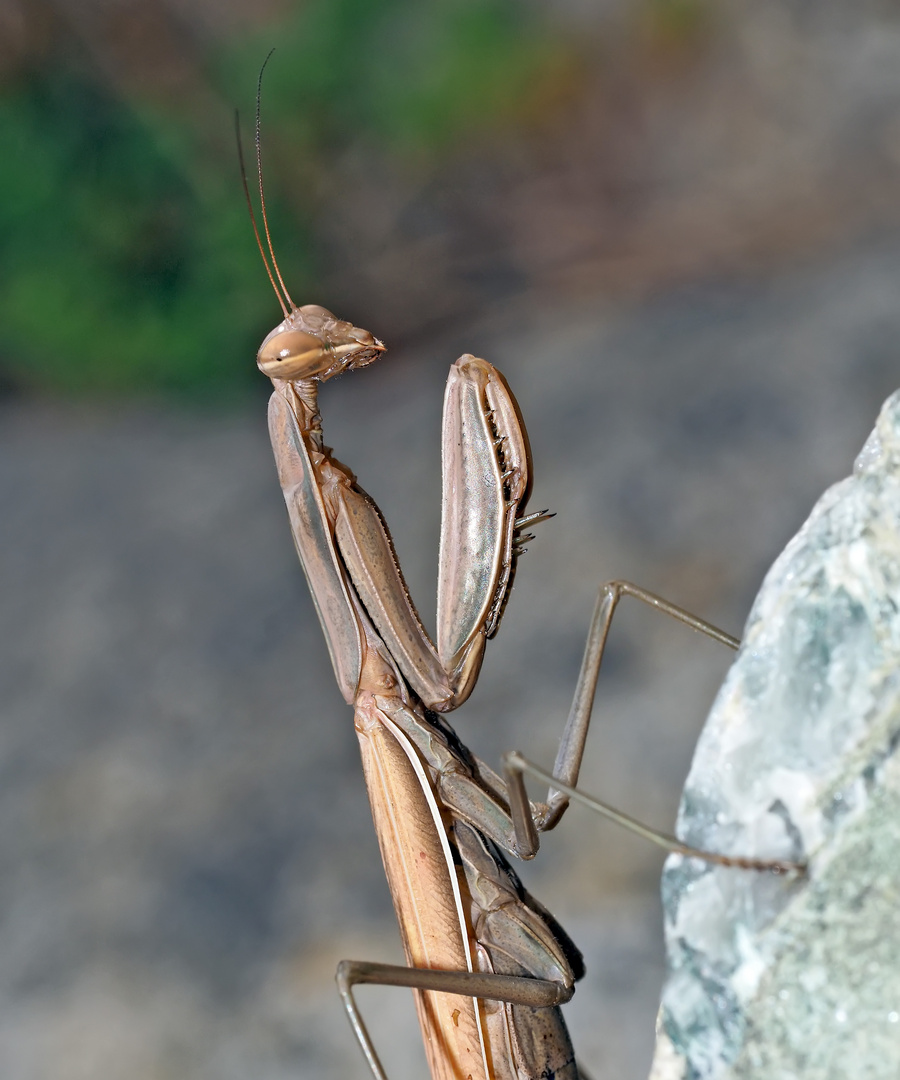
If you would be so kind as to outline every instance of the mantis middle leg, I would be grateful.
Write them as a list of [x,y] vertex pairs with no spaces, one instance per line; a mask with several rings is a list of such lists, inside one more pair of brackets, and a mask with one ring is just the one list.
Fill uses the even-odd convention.
[[[594,610],[572,704],[551,774],[537,766],[515,751],[504,755],[503,766],[515,839],[515,852],[524,858],[532,858],[538,850],[540,833],[555,828],[572,799],[668,851],[724,865],[754,870],[803,873],[806,863],[780,860],[729,856],[697,849],[642,823],[576,788],[583,757],[600,670],[614,614],[621,598],[629,596],[734,650],[739,648],[740,640],[705,620],[645,589],[626,581],[614,580],[601,585]],[[526,773],[550,785],[546,801],[537,805],[529,801],[523,780]]]

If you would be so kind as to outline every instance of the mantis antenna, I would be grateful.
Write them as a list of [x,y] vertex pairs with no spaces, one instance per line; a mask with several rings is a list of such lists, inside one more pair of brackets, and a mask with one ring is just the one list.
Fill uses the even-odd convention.
[[[263,246],[249,190],[238,111],[235,111],[235,132],[242,183],[256,241],[271,284],[284,314],[286,318],[289,313],[284,301],[286,299],[291,310],[296,310],[296,305],[293,301],[286,287],[275,256],[267,217],[261,157],[261,90],[263,73],[274,51],[273,47],[264,61],[259,73],[257,87],[255,127],[255,138],[257,170],[263,226],[269,254],[274,272],[274,276]],[[276,284],[276,276],[281,292]]]
[[242,183],[253,230],[264,265],[271,284],[284,314],[286,318],[289,313],[277,285],[263,247],[249,190],[240,127],[239,112],[235,110],[235,131],[238,156]]
[[296,307],[285,285],[275,257],[268,224],[265,200],[261,156],[261,94],[262,80],[265,69],[275,49],[273,47],[267,55],[259,72],[257,88],[255,136],[257,167],[263,224],[268,247],[275,273],[285,297],[291,309],[296,311]]

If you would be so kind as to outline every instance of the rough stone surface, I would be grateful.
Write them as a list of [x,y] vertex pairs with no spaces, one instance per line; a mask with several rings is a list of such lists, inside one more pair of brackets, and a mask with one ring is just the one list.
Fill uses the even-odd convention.
[[788,879],[671,857],[662,878],[670,972],[664,994],[653,1080],[821,1080],[895,1078],[900,1070],[900,935],[896,924],[900,885],[900,618],[900,391],[888,400],[850,478],[830,488],[767,575],[750,615],[743,644],[701,735],[679,814],[679,834],[695,846],[731,854],[809,860],[809,877]]

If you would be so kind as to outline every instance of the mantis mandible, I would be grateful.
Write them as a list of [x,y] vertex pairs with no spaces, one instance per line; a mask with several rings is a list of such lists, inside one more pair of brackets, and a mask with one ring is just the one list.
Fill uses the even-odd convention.
[[[342,960],[337,975],[339,990],[360,1046],[377,1080],[387,1079],[353,996],[353,985],[367,983],[413,987],[432,1080],[578,1080],[578,1066],[559,1006],[570,998],[584,970],[581,954],[554,917],[523,888],[506,857],[533,858],[541,833],[556,825],[574,798],[671,851],[752,870],[803,871],[799,863],[723,856],[694,850],[578,791],[577,782],[600,665],[614,611],[621,597],[632,596],[734,649],[739,642],[703,620],[626,581],[601,586],[572,705],[551,775],[515,753],[506,755],[502,778],[463,745],[443,716],[465,702],[476,683],[487,640],[497,632],[530,527],[553,515],[525,512],[533,477],[529,443],[516,400],[502,375],[485,360],[466,354],[451,366],[444,403],[442,446],[443,482],[436,645],[423,627],[403,578],[388,529],[377,506],[324,443],[318,396],[319,383],[374,362],[385,350],[381,340],[316,305],[296,306],[285,288],[271,245],[262,183],[257,102],[257,167],[269,263],[254,219],[257,242],[284,317],[258,349],[257,365],[274,383],[268,415],[272,445],[293,535],[324,633],[339,689],[352,706],[375,828],[400,928],[408,967]],[[530,802],[523,784],[526,772],[551,785],[545,802]]]

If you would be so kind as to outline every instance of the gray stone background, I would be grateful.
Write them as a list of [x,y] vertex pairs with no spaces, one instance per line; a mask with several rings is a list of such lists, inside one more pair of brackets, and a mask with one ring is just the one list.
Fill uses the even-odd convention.
[[[258,399],[223,413],[138,403],[113,406],[11,397],[0,406],[0,705],[0,1075],[16,1080],[364,1079],[367,1070],[347,1030],[331,979],[338,958],[401,959],[368,812],[349,711],[340,699],[293,550],[266,440],[262,389]],[[439,525],[439,423],[446,367],[463,350],[485,355],[507,374],[529,426],[537,475],[533,505],[556,510],[521,563],[514,594],[474,695],[454,720],[464,740],[491,763],[508,747],[551,763],[577,670],[596,583],[627,576],[738,633],[762,574],[826,485],[847,474],[884,397],[899,385],[900,30],[894,10],[878,5],[732,5],[729,35],[678,99],[661,92],[646,108],[641,211],[616,233],[601,195],[562,153],[503,210],[508,224],[546,207],[537,233],[507,232],[502,257],[531,271],[514,287],[417,335],[369,370],[327,385],[322,402],[327,440],[384,509],[415,598],[431,623]],[[567,1012],[579,1054],[595,1080],[646,1075],[663,967],[657,852],[575,808],[522,876],[582,945],[589,971]],[[695,737],[729,658],[707,642],[644,611],[624,609],[616,624],[598,703],[583,786],[643,819],[669,829]],[[359,995],[393,1080],[424,1076],[412,1008],[406,991],[368,989]],[[583,232],[553,227],[567,198],[582,207]]]

